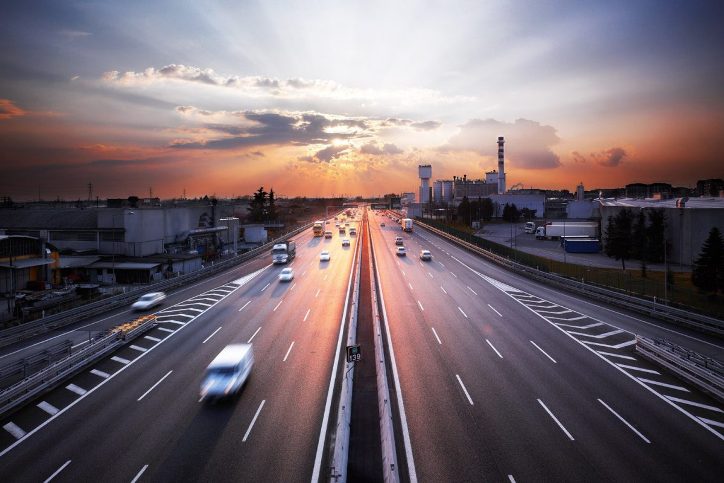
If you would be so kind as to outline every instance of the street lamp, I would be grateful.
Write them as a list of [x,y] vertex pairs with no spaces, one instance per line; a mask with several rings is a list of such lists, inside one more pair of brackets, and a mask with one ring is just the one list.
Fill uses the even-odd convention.
[[[117,239],[115,231],[113,234],[113,247],[112,260],[112,264],[113,284],[116,284],[115,259],[116,243]],[[127,211],[129,212],[116,213],[112,215],[112,227],[115,228],[115,220],[118,215],[122,220],[125,215],[133,215],[136,213],[133,211]],[[123,233],[125,234],[125,223],[123,223]],[[125,235],[124,239],[125,242]]]

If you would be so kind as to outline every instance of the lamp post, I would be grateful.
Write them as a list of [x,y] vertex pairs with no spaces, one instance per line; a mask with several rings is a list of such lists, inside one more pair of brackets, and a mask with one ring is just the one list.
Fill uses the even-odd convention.
[[[116,282],[115,261],[116,243],[117,239],[115,231],[113,234],[113,242],[112,265],[113,283],[115,286]],[[112,215],[112,227],[115,228],[115,220],[118,215],[123,221],[125,215],[133,215],[136,213],[133,211],[127,211],[129,212],[116,213]],[[125,221],[123,224],[123,230],[124,236],[125,234]],[[123,240],[125,241],[125,235]]]

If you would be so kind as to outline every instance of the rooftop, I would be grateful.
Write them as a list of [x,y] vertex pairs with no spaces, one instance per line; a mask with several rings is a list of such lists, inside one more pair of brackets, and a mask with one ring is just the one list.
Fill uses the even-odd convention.
[[[602,206],[617,207],[654,208],[676,208],[678,198],[664,199],[644,199],[622,198],[620,199],[596,199]],[[697,197],[695,198],[690,198],[686,201],[684,209],[724,209],[724,198],[704,197]]]

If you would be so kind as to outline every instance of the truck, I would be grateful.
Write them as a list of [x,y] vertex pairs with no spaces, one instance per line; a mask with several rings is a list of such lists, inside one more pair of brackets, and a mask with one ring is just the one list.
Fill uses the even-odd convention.
[[535,222],[530,221],[525,223],[524,228],[525,233],[529,234],[533,234],[536,230],[536,226]]
[[408,232],[412,232],[413,230],[413,220],[409,218],[405,218],[401,220],[401,227],[403,231]]
[[313,233],[315,237],[322,237],[324,234],[324,221],[320,220],[318,220],[314,222],[313,227]]
[[563,236],[586,236],[592,238],[597,238],[599,226],[597,222],[550,222],[542,226],[540,226],[535,230],[536,239],[557,239]]
[[597,253],[601,251],[601,242],[597,239],[590,239],[572,238],[564,237],[563,242],[563,247],[567,253]]
[[272,260],[273,264],[285,264],[289,262],[294,259],[296,252],[296,245],[294,241],[286,241],[288,242],[279,243],[274,245],[271,251],[272,255]]

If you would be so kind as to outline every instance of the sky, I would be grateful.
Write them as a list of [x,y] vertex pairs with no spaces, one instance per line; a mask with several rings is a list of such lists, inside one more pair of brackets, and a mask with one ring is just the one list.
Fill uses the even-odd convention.
[[545,1],[261,1],[33,1],[4,3],[0,25],[0,195],[18,200],[88,198],[88,183],[99,198],[137,196],[181,197],[249,195],[261,185],[283,196],[373,195],[418,190],[417,165],[432,164],[433,180],[465,175],[474,179],[497,167],[497,136],[504,136],[507,186],[573,190],[580,181],[587,189],[617,187],[632,182],[667,182],[677,186],[693,186],[698,179],[724,177],[724,3],[716,1]]

